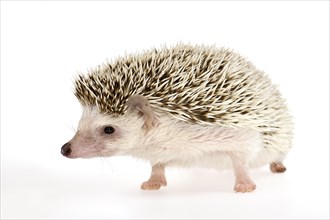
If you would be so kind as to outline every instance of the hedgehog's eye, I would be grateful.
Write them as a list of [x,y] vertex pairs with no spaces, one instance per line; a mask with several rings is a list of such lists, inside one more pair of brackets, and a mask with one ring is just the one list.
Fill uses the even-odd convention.
[[115,130],[114,128],[110,126],[106,126],[104,129],[104,133],[108,134],[112,134]]

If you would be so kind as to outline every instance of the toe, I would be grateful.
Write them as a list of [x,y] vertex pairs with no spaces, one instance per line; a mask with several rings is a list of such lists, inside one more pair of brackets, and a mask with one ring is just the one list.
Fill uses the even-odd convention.
[[161,186],[162,185],[158,182],[144,182],[143,184],[142,182],[141,189],[144,190],[158,190]]
[[235,192],[240,192],[244,193],[247,192],[251,192],[255,190],[256,189],[256,185],[253,183],[240,183],[236,184],[234,188]]

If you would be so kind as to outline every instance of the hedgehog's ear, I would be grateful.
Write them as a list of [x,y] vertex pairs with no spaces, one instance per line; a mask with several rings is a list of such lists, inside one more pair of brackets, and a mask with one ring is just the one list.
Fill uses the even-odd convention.
[[134,95],[130,97],[127,102],[127,111],[132,112],[137,112],[144,120],[144,128],[147,130],[149,130],[153,128],[153,127],[157,127],[159,123],[154,112],[151,107],[149,103],[148,99],[140,95]]

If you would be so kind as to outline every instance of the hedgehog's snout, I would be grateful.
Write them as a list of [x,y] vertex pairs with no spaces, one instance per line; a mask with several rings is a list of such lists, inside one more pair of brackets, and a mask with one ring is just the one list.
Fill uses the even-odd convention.
[[67,142],[69,143],[64,144],[61,149],[61,154],[64,156],[69,156],[70,155],[72,151],[71,147],[71,143]]

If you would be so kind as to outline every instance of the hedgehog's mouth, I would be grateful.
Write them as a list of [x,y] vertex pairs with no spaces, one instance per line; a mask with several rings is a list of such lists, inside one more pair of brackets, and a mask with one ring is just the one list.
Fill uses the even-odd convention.
[[117,153],[117,150],[105,150],[105,148],[93,146],[81,146],[83,147],[74,146],[69,142],[62,146],[61,150],[61,154],[66,157],[71,159],[82,158],[86,158],[103,157],[107,157],[112,156]]
[[85,159],[97,157],[103,156],[101,155],[97,152],[96,151],[86,152],[77,152],[73,151],[70,155],[63,155],[66,157],[71,159],[82,158],[87,158]]
[[77,148],[73,148],[70,154],[68,155],[62,155],[64,156],[71,159],[80,158],[89,158],[98,157],[102,156],[103,153],[95,149]]

